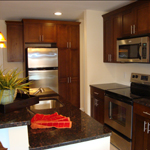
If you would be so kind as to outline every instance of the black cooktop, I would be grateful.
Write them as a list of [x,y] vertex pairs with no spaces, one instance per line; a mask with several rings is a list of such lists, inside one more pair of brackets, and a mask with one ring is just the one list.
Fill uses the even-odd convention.
[[133,104],[133,99],[136,99],[142,97],[131,93],[131,88],[129,87],[130,88],[115,89],[110,90],[106,90],[105,93],[106,97],[108,94],[110,98],[111,97],[120,101],[122,101],[126,103]]

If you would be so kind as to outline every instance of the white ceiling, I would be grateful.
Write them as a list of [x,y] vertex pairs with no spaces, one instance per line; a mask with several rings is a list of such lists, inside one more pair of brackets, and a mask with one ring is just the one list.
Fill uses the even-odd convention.
[[[60,20],[76,20],[81,18],[84,11],[84,10],[88,9],[89,10],[93,10],[107,12],[111,11],[120,7],[128,4],[136,0],[118,0],[114,1],[112,0],[108,1],[108,0],[86,1],[85,0],[81,1],[73,0],[75,1],[56,1],[58,0],[52,1],[39,1],[41,0],[35,1],[28,0],[24,1],[17,1],[9,0],[11,1],[4,0],[6,1],[0,0],[0,20],[19,20],[27,18],[32,19],[41,19]],[[64,14],[61,16],[54,16],[53,13],[57,11],[60,11]]]

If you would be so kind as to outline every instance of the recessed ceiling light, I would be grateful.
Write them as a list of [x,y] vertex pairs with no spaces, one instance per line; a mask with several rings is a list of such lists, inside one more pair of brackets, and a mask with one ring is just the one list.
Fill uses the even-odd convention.
[[54,15],[58,15],[58,16],[63,14],[60,12],[55,12]]

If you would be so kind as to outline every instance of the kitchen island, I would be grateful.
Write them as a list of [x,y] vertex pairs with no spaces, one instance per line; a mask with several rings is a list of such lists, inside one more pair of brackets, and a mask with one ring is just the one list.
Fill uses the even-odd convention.
[[[25,149],[36,150],[51,149],[55,150],[60,149],[58,150],[63,150],[83,149],[88,149],[90,150],[91,148],[96,150],[98,149],[109,150],[110,146],[110,138],[111,132],[109,129],[92,118],[85,113],[81,111],[77,108],[69,103],[69,102],[64,100],[63,98],[58,95],[53,95],[49,94],[51,95],[46,95],[47,97],[52,99],[56,99],[61,103],[63,104],[63,107],[52,109],[38,110],[39,112],[37,113],[48,114],[52,114],[56,112],[64,116],[69,117],[72,122],[72,126],[69,130],[68,128],[64,129],[57,129],[53,128],[47,129],[31,129],[30,126],[30,121],[32,117],[33,117],[35,113],[30,110],[30,107],[21,109],[10,113],[4,114],[0,113],[0,141],[2,142],[3,146],[11,150],[11,143],[15,143],[14,139],[19,139],[19,140],[18,144],[22,142],[21,141],[20,139],[29,138],[24,140],[27,148]],[[24,131],[21,135],[17,134],[17,130],[13,134],[15,138],[11,139],[9,138],[8,144],[9,148],[7,146],[7,138],[4,143],[2,140],[3,138],[1,132],[4,129],[10,130],[8,129],[13,128],[17,129],[19,127],[24,127]],[[17,149],[21,148],[21,150],[23,150],[21,146]],[[20,130],[19,131],[21,134]],[[16,136],[18,135],[19,137]]]

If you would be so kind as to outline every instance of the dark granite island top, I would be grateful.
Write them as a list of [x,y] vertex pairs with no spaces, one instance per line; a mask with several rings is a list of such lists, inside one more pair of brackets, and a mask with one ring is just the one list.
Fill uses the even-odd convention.
[[51,148],[76,143],[87,141],[109,136],[111,135],[111,131],[106,127],[95,120],[89,116],[85,113],[81,111],[77,108],[69,103],[59,96],[53,96],[49,95],[49,97],[57,99],[62,103],[64,104],[64,106],[59,108],[53,109],[51,109],[39,110],[39,113],[47,114],[51,114],[55,112],[57,112],[62,115],[69,117],[72,122],[72,128],[68,129],[53,129],[55,128],[49,129],[31,129],[30,126],[30,120],[33,116],[35,114],[31,112],[28,108],[21,109],[10,113],[5,114],[0,114],[0,128],[4,128],[11,127],[15,126],[28,125],[29,146],[29,150],[39,150]]

